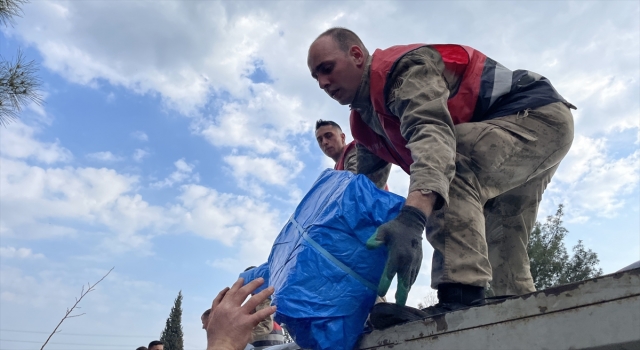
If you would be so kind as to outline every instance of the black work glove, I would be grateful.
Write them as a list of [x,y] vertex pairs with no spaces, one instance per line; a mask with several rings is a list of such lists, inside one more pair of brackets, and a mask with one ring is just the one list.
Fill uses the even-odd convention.
[[416,279],[420,268],[423,256],[422,251],[422,234],[425,228],[427,218],[423,212],[414,207],[405,205],[396,218],[380,226],[368,240],[366,244],[368,249],[374,249],[379,247],[383,244],[387,246],[389,253],[386,265],[378,287],[378,296],[386,295],[394,275],[398,274],[398,287],[396,293],[396,304],[405,305],[409,291]]

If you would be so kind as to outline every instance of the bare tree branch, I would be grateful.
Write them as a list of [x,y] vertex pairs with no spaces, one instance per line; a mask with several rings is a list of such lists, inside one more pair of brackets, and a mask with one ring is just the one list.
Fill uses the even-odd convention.
[[430,306],[437,304],[439,300],[438,299],[436,292],[433,290],[428,290],[427,295],[423,297],[422,301],[419,302],[417,306],[418,309],[423,309]]
[[79,298],[76,297],[76,301],[72,307],[67,309],[66,313],[55,328],[51,333],[42,346],[40,350],[43,350],[46,345],[53,335],[59,332],[58,329],[61,325],[66,319],[74,317],[78,317],[84,315],[85,313],[74,315],[70,315],[76,308],[80,308],[78,305],[83,298],[90,292],[94,290],[96,286],[102,281],[113,271],[114,267],[112,267],[103,277],[92,285],[88,283],[87,285],[88,287],[85,292],[85,286],[82,287],[81,294]]

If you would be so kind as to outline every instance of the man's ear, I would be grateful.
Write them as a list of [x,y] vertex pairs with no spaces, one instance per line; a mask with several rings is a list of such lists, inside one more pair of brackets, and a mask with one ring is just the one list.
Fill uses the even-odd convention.
[[364,53],[360,47],[356,45],[352,45],[349,51],[350,56],[351,56],[354,61],[355,64],[359,67],[364,64],[365,60],[365,56]]
[[340,133],[342,134],[340,135],[343,145],[346,144],[345,139],[346,141],[346,137],[344,133]]

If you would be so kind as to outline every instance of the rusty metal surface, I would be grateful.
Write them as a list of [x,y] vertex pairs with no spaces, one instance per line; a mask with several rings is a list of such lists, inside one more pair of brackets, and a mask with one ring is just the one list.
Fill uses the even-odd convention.
[[488,305],[450,313],[372,333],[364,336],[360,344],[360,349],[573,349],[640,349],[640,269],[635,269],[540,291]]

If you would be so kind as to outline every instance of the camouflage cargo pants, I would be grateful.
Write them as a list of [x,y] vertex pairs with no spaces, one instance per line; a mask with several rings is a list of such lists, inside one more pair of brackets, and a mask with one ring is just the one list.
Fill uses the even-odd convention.
[[535,291],[530,271],[527,250],[528,239],[534,223],[542,194],[561,161],[570,148],[573,138],[573,119],[569,108],[560,102],[483,122],[460,124],[456,126],[457,141],[456,174],[450,186],[450,204],[433,213],[428,221],[426,231],[428,240],[434,248],[431,283],[434,288],[443,283],[458,283],[486,287],[490,284],[496,295],[519,294]]

